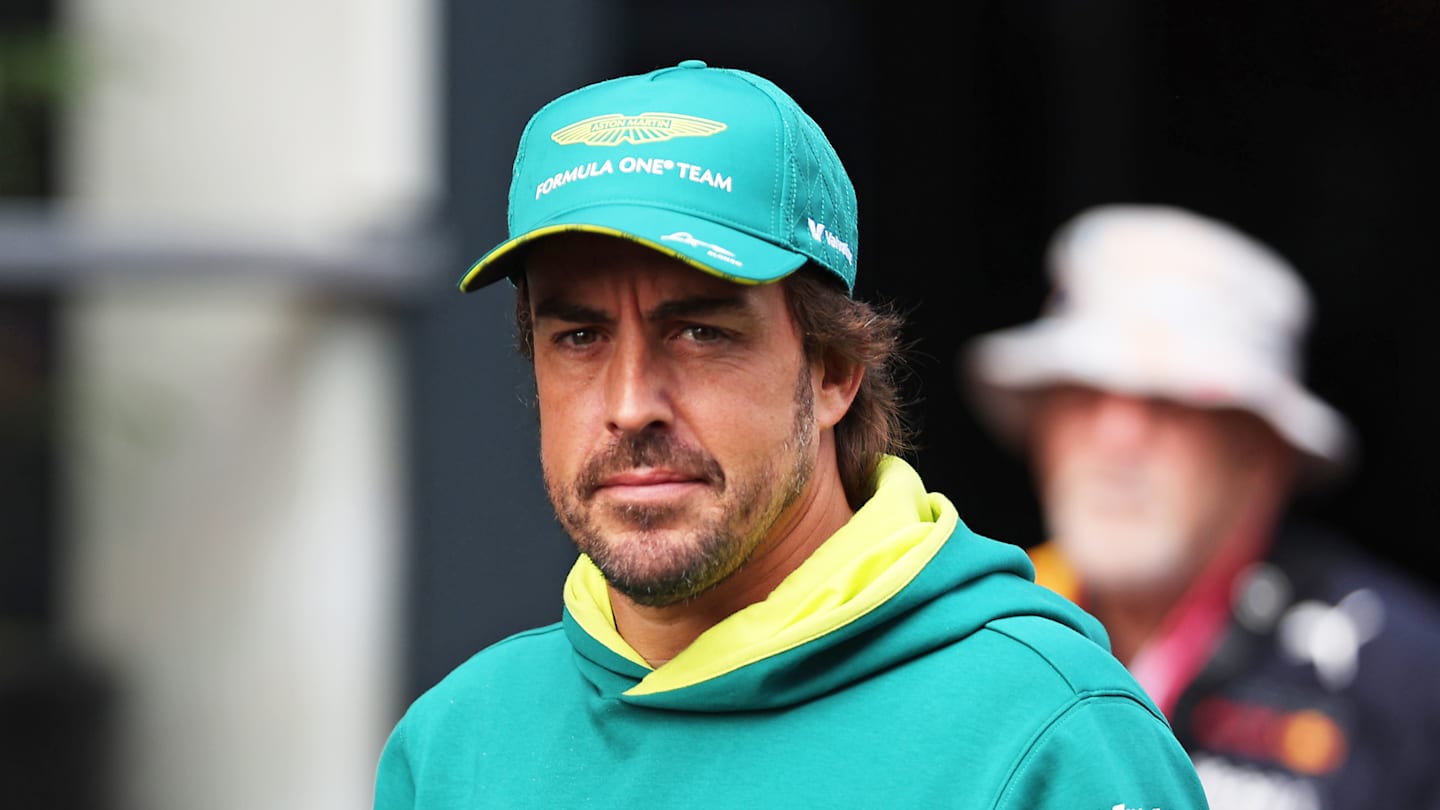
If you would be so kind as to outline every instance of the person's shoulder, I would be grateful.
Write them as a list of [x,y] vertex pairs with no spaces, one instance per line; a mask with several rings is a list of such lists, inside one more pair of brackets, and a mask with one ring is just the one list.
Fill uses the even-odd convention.
[[1270,560],[1277,568],[1295,600],[1318,600],[1336,605],[1361,593],[1377,597],[1392,620],[1414,624],[1417,631],[1440,633],[1440,591],[1420,579],[1414,572],[1375,554],[1354,539],[1330,527],[1315,523],[1298,521],[1288,524],[1278,538]]
[[1035,668],[1048,674],[1055,682],[1057,690],[1081,697],[1096,695],[1124,696],[1135,699],[1153,710],[1150,701],[1133,677],[1108,649],[1070,627],[1061,623],[1034,616],[1016,616],[993,620],[987,628],[1012,641],[1015,648],[1015,665]]
[[[412,701],[391,731],[382,754],[377,788],[404,795],[407,787],[423,781],[445,782],[460,752],[488,744],[494,736],[514,733],[531,722],[530,714],[553,690],[554,673],[574,670],[563,666],[562,649],[569,650],[559,623],[512,634],[476,652]],[[403,798],[396,804],[411,805]]]
[[538,672],[555,668],[555,661],[561,656],[569,656],[571,651],[560,622],[516,633],[486,646],[455,667],[420,696],[412,707],[412,712],[422,712],[432,706],[452,706],[466,704],[502,688],[533,682]]
[[1356,699],[1364,701],[1371,711],[1393,712],[1407,721],[1440,711],[1440,700],[1436,700],[1430,687],[1440,675],[1440,595],[1411,572],[1379,556],[1332,529],[1303,525],[1290,527],[1277,544],[1269,560],[1267,589],[1282,596],[1268,613],[1268,622],[1290,660],[1308,663]]
[[1095,806],[1118,806],[1117,797],[1136,797],[1123,806],[1159,807],[1195,810],[1206,807],[1203,791],[1193,767],[1164,716],[1122,664],[1105,647],[1066,624],[1033,614],[995,619],[985,627],[991,645],[989,661],[997,694],[984,696],[994,705],[992,720],[1026,715],[1033,722],[1014,724],[1029,735],[1003,790],[1001,807],[1049,807],[1081,797]]

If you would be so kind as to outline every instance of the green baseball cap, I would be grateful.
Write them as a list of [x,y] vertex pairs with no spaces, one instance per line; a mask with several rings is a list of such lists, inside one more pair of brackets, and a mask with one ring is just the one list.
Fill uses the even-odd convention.
[[581,231],[631,239],[712,274],[738,283],[761,284],[780,280],[810,260],[834,273],[853,294],[858,253],[857,200],[846,170],[820,127],[789,95],[769,80],[742,70],[710,67],[696,59],[672,67],[598,82],[558,97],[533,115],[520,137],[509,194],[508,237],[475,262],[458,283],[468,293],[518,272],[524,246],[555,233]]

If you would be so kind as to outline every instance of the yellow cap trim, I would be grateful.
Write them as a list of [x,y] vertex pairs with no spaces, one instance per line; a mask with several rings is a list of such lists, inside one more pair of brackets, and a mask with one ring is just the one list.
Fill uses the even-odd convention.
[[619,238],[643,245],[709,274],[734,283],[749,285],[768,283],[725,273],[660,243],[640,237],[628,232],[601,226],[581,224],[561,224],[538,228],[502,244],[474,263],[465,274],[459,285],[460,290],[467,292],[473,291],[478,277],[505,259],[510,258],[515,250],[541,238],[565,232],[591,233]]

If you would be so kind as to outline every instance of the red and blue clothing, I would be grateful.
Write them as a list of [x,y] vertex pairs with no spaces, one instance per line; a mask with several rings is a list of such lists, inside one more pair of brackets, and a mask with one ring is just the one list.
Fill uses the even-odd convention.
[[[1168,615],[1160,632],[1130,661],[1130,669],[1167,716],[1202,777],[1211,805],[1236,810],[1357,810],[1364,807],[1440,810],[1440,601],[1420,583],[1331,533],[1292,523],[1256,558],[1204,573]],[[1085,607],[1084,585],[1065,566],[1049,543],[1031,549],[1038,581]]]

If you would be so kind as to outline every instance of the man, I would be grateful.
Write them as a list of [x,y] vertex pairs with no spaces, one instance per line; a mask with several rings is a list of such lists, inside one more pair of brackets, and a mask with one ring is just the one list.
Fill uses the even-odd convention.
[[1271,249],[1227,224],[1182,209],[1150,205],[1106,205],[1082,212],[1058,231],[1048,255],[1054,288],[1045,314],[1037,322],[980,336],[962,354],[964,379],[979,411],[1002,436],[1027,450],[1051,540],[1031,549],[1039,582],[1078,602],[1106,625],[1115,652],[1164,711],[1195,761],[1214,808],[1440,808],[1440,772],[1433,764],[1440,742],[1440,613],[1430,595],[1347,544],[1296,520],[1293,500],[1335,485],[1353,459],[1351,431],[1341,416],[1306,390],[1299,380],[1302,342],[1309,319],[1308,292],[1291,266]]
[[521,137],[510,196],[510,238],[482,257],[460,281],[465,292],[507,279],[514,288],[521,350],[534,366],[544,480],[558,518],[581,552],[564,588],[562,620],[483,649],[419,698],[396,726],[379,761],[375,806],[382,809],[496,806],[1111,808],[1204,808],[1200,782],[1158,710],[1108,650],[1098,622],[1034,582],[1022,549],[968,532],[948,499],[926,491],[915,470],[894,453],[904,446],[895,375],[901,323],[894,314],[853,299],[858,247],[855,192],[820,127],[781,89],[757,75],[693,62],[591,85],[554,100],[534,115]]

